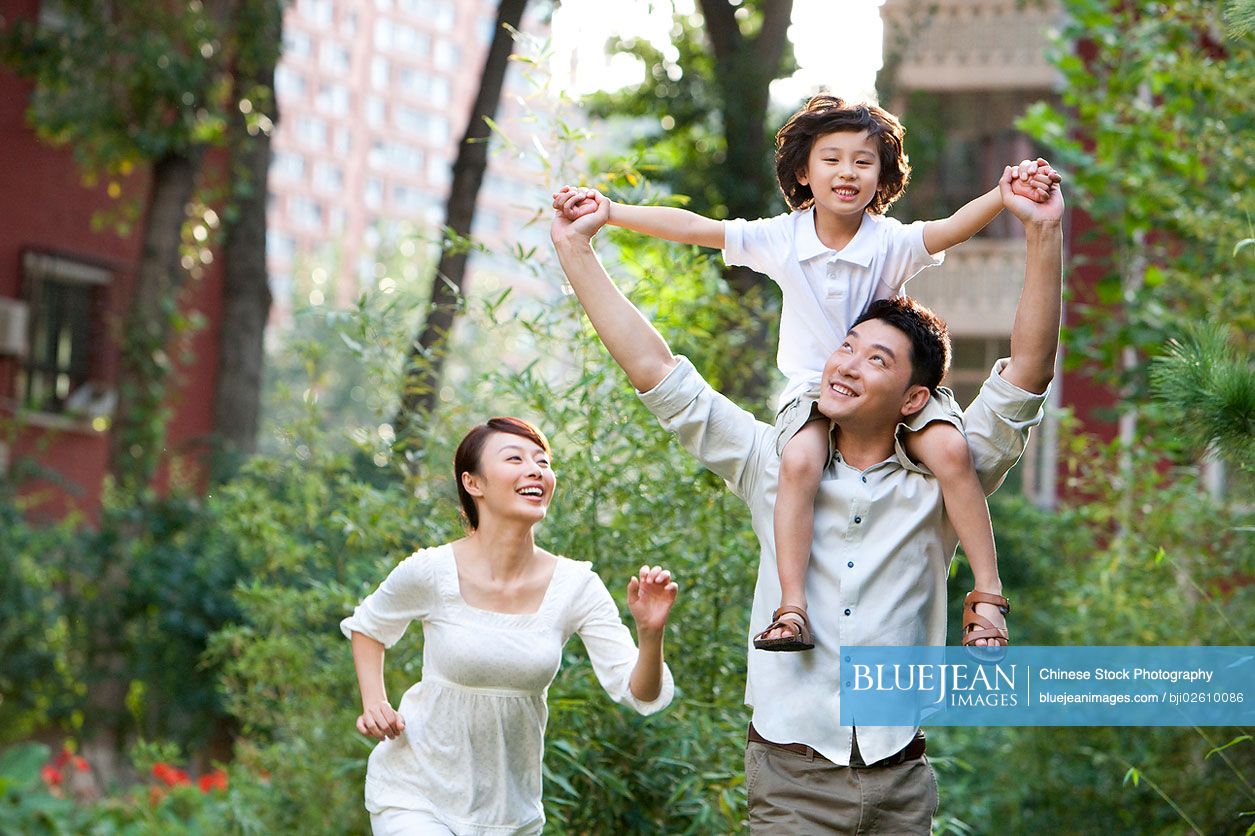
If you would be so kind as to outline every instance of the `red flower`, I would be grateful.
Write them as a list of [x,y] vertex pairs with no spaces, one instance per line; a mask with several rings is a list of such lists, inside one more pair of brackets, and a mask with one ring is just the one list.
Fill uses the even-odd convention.
[[41,769],[41,777],[46,785],[50,787],[55,787],[60,785],[63,779],[62,771],[52,764],[46,764]]
[[208,793],[214,790],[226,791],[228,786],[226,774],[220,770],[214,770],[214,771],[201,776],[199,780],[199,787],[202,793]]
[[167,786],[171,787],[190,783],[190,778],[187,772],[163,762],[158,762],[152,766],[152,775]]
[[72,756],[71,751],[66,747],[65,746],[51,762],[52,766],[59,769],[65,766],[70,760]]
[[86,759],[79,755],[75,755],[70,758],[71,765],[79,772],[88,772],[90,767]]

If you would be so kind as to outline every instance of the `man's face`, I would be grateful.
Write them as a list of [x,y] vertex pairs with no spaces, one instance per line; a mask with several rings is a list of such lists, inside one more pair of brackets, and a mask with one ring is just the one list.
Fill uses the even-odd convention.
[[927,387],[909,384],[912,373],[910,340],[905,333],[881,320],[868,320],[851,329],[838,349],[828,358],[823,373],[818,409],[821,413],[847,428],[876,429],[895,426],[902,416],[915,412],[927,401]]

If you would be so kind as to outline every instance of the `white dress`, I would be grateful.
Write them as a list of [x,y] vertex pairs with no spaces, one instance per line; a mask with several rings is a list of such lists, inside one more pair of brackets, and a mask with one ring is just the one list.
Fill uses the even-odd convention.
[[346,637],[358,631],[390,647],[399,640],[411,621],[422,621],[424,640],[422,679],[406,691],[397,708],[407,724],[401,736],[378,743],[369,757],[365,790],[366,809],[372,813],[390,809],[427,811],[458,834],[540,833],[544,821],[541,797],[541,766],[547,713],[546,694],[560,666],[563,646],[573,632],[581,635],[598,679],[613,700],[650,715],[670,703],[674,688],[670,671],[664,665],[660,697],[646,704],[630,694],[629,679],[637,658],[636,647],[607,588],[588,563],[558,557],[551,582],[536,613],[506,614],[473,608],[461,596],[452,547],[448,544],[414,553],[402,562],[340,625]]

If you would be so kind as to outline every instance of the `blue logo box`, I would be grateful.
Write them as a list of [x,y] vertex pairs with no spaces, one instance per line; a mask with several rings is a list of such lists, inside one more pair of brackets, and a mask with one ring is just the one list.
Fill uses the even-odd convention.
[[1183,647],[1076,646],[1072,647],[1021,646],[997,647],[842,647],[840,717],[841,725],[876,726],[1242,726],[1255,724],[1255,648],[1249,646]]

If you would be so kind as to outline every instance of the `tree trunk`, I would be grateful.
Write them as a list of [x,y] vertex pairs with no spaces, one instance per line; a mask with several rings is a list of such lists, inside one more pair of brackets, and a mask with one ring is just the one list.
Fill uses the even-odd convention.
[[268,99],[270,104],[261,111],[272,125],[248,131],[247,118],[235,108],[229,147],[234,190],[223,246],[222,320],[218,347],[218,365],[213,408],[213,428],[217,447],[210,470],[215,483],[231,477],[243,459],[255,451],[259,423],[264,352],[263,339],[272,301],[266,265],[267,224],[266,220],[267,176],[271,158],[271,128],[279,119],[272,88],[281,39],[282,4],[267,1],[247,5],[248,20],[237,21],[237,29],[256,18],[257,28],[248,35],[255,48],[247,50],[237,62],[234,84],[237,99],[246,98],[258,109]]
[[434,409],[449,337],[463,288],[468,252],[463,239],[469,237],[477,198],[487,166],[490,128],[487,120],[492,119],[497,111],[513,45],[511,30],[519,27],[528,0],[499,0],[493,40],[486,58],[477,95],[452,170],[452,181],[446,207],[446,233],[442,242],[441,256],[434,275],[428,313],[423,327],[408,352],[400,410],[394,423],[398,439],[412,439],[415,435],[409,430]]
[[118,385],[118,398],[110,444],[109,472],[122,492],[137,496],[147,488],[158,465],[166,424],[161,415],[171,363],[166,351],[178,302],[177,297],[187,275],[180,262],[181,233],[199,167],[200,152],[167,154],[154,162],[136,282],[123,327]]
[[[735,14],[738,7],[725,0],[699,0],[704,23],[716,60],[715,80],[722,105],[727,170],[737,176],[728,178],[727,193],[723,194],[730,218],[760,218],[777,186],[774,175],[774,149],[767,124],[770,84],[779,74],[786,46],[793,0],[767,0],[760,5],[763,18],[761,27],[752,40],[745,38]],[[734,381],[727,394],[748,402],[759,401],[769,387],[770,375],[765,364],[751,360],[743,365],[750,372]],[[724,278],[739,297],[753,299],[762,294],[766,282],[762,276],[748,267],[737,266],[724,269]],[[753,354],[770,350],[771,325],[767,317],[758,317],[751,326],[746,348]]]

